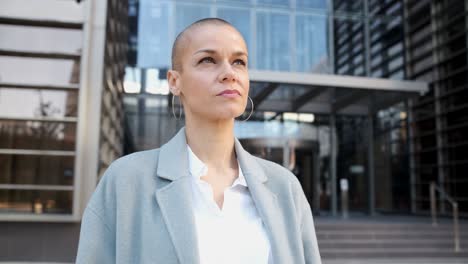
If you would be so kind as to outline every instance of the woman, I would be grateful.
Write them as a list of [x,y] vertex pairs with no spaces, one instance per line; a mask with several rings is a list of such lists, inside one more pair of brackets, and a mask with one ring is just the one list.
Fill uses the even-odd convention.
[[297,178],[286,169],[274,163],[254,157],[245,151],[235,137],[233,131],[234,119],[244,112],[248,100],[249,82],[247,65],[248,55],[245,42],[241,35],[232,25],[221,19],[210,18],[198,21],[189,26],[177,37],[172,50],[172,70],[168,71],[168,81],[171,92],[181,100],[185,113],[185,127],[173,138],[159,149],[135,153],[119,159],[111,165],[100,182],[84,213],[77,259],[77,263],[193,263],[208,264],[241,263],[276,264],[321,263],[311,211]]

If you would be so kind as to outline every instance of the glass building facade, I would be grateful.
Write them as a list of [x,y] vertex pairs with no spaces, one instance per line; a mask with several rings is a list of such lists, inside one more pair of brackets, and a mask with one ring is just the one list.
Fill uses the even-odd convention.
[[[266,1],[262,0],[228,1],[167,1],[134,1],[134,26],[130,43],[136,48],[129,55],[135,58],[129,69],[133,74],[127,76],[128,87],[144,78],[146,80],[125,97],[129,118],[135,124],[133,133],[140,133],[142,142],[149,123],[137,117],[148,110],[154,118],[169,117],[168,87],[164,79],[166,71],[170,66],[171,43],[180,31],[195,20],[207,17],[221,17],[236,26],[246,39],[249,50],[251,70],[333,74],[402,80],[416,80],[429,82],[431,87],[429,93],[420,98],[409,101],[398,99],[373,116],[375,146],[374,151],[376,176],[374,209],[384,212],[416,213],[428,211],[428,185],[433,179],[458,199],[466,212],[466,194],[459,188],[467,181],[460,173],[465,165],[466,151],[463,136],[463,98],[466,82],[463,78],[466,65],[466,31],[463,26],[467,19],[464,11],[467,7],[463,1],[455,1],[453,7],[449,2],[397,0],[386,1],[366,0],[302,1],[298,0]],[[369,187],[369,171],[359,169],[370,163],[366,147],[369,143],[367,129],[369,122],[367,117],[336,116],[338,147],[337,177],[349,179],[352,188],[350,209],[365,212],[371,202],[367,194]],[[303,88],[293,86],[289,89],[283,85],[272,93],[269,98],[294,96]],[[328,194],[331,187],[327,165],[328,159],[324,158],[320,192]],[[254,113],[253,120],[284,120],[284,112],[271,113]],[[167,121],[166,131],[176,131],[183,123],[179,121]],[[158,140],[152,139],[148,146],[157,146],[169,138],[172,132],[168,132]],[[327,195],[321,200],[321,209],[330,210],[330,202]],[[316,115],[317,125],[329,123],[328,116]],[[265,85],[253,83],[252,88],[253,95]],[[143,98],[139,93],[151,94],[151,98]],[[157,81],[149,76],[158,76]]]
[[172,44],[177,34],[190,24],[199,19],[209,17],[218,17],[226,20],[233,24],[243,35],[248,45],[251,69],[280,71],[319,72],[323,73],[330,72],[330,67],[328,29],[327,1],[215,1],[150,1],[144,0],[139,2],[138,27],[138,53],[136,65],[142,68],[156,68],[165,69],[170,68],[170,57]]

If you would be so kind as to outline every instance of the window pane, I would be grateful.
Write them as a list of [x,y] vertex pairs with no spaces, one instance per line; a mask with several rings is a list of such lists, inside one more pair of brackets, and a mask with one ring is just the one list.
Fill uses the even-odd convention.
[[176,35],[180,33],[184,28],[196,21],[203,18],[210,17],[210,10],[208,5],[206,6],[193,5],[181,4],[176,4],[176,17],[177,15],[176,24]]
[[80,54],[82,43],[82,30],[59,29],[53,28],[34,27],[18,26],[0,25],[0,36],[2,36],[2,40],[0,42],[0,49],[15,50],[35,52],[49,52],[51,51],[60,53]]
[[73,195],[73,191],[44,191],[22,190],[0,190],[0,213],[5,213],[9,212],[18,213],[52,214],[72,214]]
[[5,83],[28,84],[33,84],[64,85],[76,84],[79,83],[79,61],[55,59],[22,58],[15,57],[0,56],[0,67],[1,81]]
[[45,117],[52,118],[77,117],[78,91],[65,91],[43,90],[22,89],[0,88],[0,117],[27,118],[36,118]]
[[257,56],[256,60],[258,69],[285,71],[290,70],[291,62],[289,30],[289,16],[284,14],[259,12],[257,15],[257,43],[256,52]]
[[73,185],[74,171],[74,157],[46,156],[34,155],[10,155],[0,154],[0,184],[24,184],[47,185],[64,185],[71,186]]
[[296,51],[297,71],[325,73],[328,72],[329,65],[328,61],[327,34],[327,16],[297,16],[296,21]]
[[247,44],[248,49],[251,50],[250,21],[251,23],[250,16],[250,11],[247,9],[222,8],[221,8],[218,8],[218,17],[223,19],[229,22],[240,31],[244,38]]
[[281,6],[289,6],[289,0],[257,0],[257,3],[260,5],[264,5]]
[[[355,13],[362,13],[364,7],[363,2],[364,4],[363,0],[357,0],[353,1],[345,0],[334,0],[333,2],[334,10],[339,12],[340,13],[348,12]],[[307,1],[309,0],[305,0],[303,1]]]
[[7,149],[24,149],[47,150],[64,150],[71,151],[75,149],[76,123],[43,122],[31,121],[16,121],[0,120],[0,148]]
[[303,8],[312,8],[323,9],[327,9],[327,0],[296,0],[296,5],[298,9]]
[[155,3],[155,1],[141,1],[138,28],[138,55],[137,64],[143,68],[167,68],[170,66],[171,42],[172,37],[170,36],[169,27],[168,28],[171,11],[169,4],[165,3]]
[[215,0],[218,2],[216,3],[224,2],[232,4],[237,4],[245,6],[249,6],[249,4],[253,4],[254,0]]

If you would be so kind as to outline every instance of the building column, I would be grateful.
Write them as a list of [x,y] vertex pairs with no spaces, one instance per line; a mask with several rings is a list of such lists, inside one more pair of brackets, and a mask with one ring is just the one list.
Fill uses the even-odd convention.
[[411,100],[405,104],[407,113],[407,130],[409,149],[409,156],[410,190],[411,213],[416,213],[416,179],[415,154],[414,132],[412,123],[414,119],[413,115],[412,106],[413,104]]
[[368,143],[368,200],[369,212],[370,216],[375,215],[375,173],[374,150],[374,125],[373,114],[369,113],[367,117],[368,123],[367,127],[368,133],[367,132],[369,142]]
[[330,172],[330,176],[331,196],[332,194],[331,201],[331,212],[333,216],[337,215],[337,178],[337,146],[336,123],[336,117],[334,112],[330,116],[330,163],[329,161],[330,166],[329,170]]
[[[441,95],[441,86],[434,82],[435,112],[436,138],[437,154],[437,178],[438,184],[441,188],[445,189],[445,179],[446,177],[444,167],[444,142],[442,132],[444,128],[443,118],[441,114],[442,112],[442,106],[440,97]],[[439,29],[439,22],[437,18],[440,9],[439,5],[440,3],[432,1],[431,4],[431,26],[434,33]],[[445,213],[445,203],[443,197],[439,196],[439,209],[441,213]],[[437,49],[433,49],[434,66],[439,63],[440,59],[439,53]],[[437,34],[432,34],[432,41],[433,47],[436,47],[439,43]],[[435,70],[433,74],[435,81],[441,77],[439,71]]]
[[320,211],[320,193],[321,189],[320,180],[320,153],[318,144],[314,144],[313,151],[313,157],[312,155],[313,163],[312,173],[313,181],[313,209],[316,213]]
[[107,1],[85,1],[85,11],[83,51],[80,73],[80,89],[78,105],[78,119],[75,166],[75,184],[76,188],[74,193],[73,212],[74,218],[80,219],[83,211],[97,184],[98,180],[99,156],[100,143],[101,109],[103,89],[103,76],[106,34],[107,6]]

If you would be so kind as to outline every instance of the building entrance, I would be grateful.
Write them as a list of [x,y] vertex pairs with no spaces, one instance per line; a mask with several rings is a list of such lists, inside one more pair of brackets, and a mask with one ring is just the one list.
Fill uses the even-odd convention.
[[279,138],[281,139],[271,138],[255,138],[253,139],[242,139],[241,142],[245,149],[253,155],[275,162],[289,169],[297,177],[301,184],[308,200],[314,211],[318,212],[321,209],[319,204],[321,192],[320,183],[320,169],[319,146],[318,142],[313,140],[295,139]]

